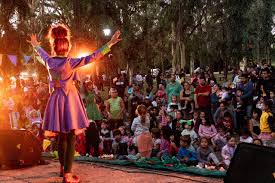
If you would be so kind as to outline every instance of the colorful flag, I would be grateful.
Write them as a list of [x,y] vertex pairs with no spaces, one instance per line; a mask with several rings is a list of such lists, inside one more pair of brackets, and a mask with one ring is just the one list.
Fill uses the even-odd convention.
[[31,58],[32,57],[24,54],[23,56],[24,58],[24,62],[25,64],[28,63]]
[[12,64],[16,66],[17,64],[17,56],[15,55],[8,55],[8,57],[12,63]]

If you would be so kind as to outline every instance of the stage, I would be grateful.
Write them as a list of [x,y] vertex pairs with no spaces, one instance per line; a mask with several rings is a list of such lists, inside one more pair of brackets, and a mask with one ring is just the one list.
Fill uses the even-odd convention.
[[[117,183],[153,183],[151,182],[160,183],[179,183],[183,182],[188,183],[221,183],[224,181],[221,179],[209,178],[190,175],[184,174],[171,173],[159,171],[145,170],[141,169],[131,168],[125,168],[117,166],[111,166],[100,164],[83,163],[75,162],[74,165],[74,170],[82,179],[81,183],[104,183],[108,182]],[[59,164],[58,161],[51,160],[47,160],[48,164],[25,168],[21,169],[5,170],[0,170],[0,182],[3,183],[57,183],[62,182],[62,178],[58,177]]]

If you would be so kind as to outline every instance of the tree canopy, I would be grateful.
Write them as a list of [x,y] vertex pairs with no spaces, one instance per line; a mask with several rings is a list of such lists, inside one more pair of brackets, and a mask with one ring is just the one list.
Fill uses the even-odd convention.
[[[47,40],[44,39],[51,24],[58,23],[63,23],[69,26],[73,35],[72,40],[76,49],[78,42],[95,42],[97,47],[101,45],[109,38],[104,36],[102,30],[109,27],[113,32],[117,29],[121,29],[123,36],[123,41],[113,52],[113,62],[121,68],[127,68],[144,71],[157,67],[163,70],[170,68],[181,68],[190,71],[190,62],[197,66],[208,66],[221,70],[229,66],[236,66],[244,58],[255,61],[265,60],[270,61],[274,56],[274,50],[275,41],[272,32],[275,16],[275,1],[269,0],[171,0],[85,0],[0,0],[0,53],[7,54],[15,54],[21,57],[23,53],[32,54],[32,50],[26,41],[28,34],[36,33],[42,41],[43,46],[48,48]],[[1,65],[2,70],[18,71],[23,65],[19,63],[15,69],[8,61]]]

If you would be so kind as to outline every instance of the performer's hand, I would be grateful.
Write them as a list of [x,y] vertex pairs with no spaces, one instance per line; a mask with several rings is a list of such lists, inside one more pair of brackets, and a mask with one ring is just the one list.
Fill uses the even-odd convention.
[[29,42],[33,47],[40,46],[40,43],[42,42],[38,42],[36,34],[31,34],[30,36],[30,40],[27,40],[27,42]]
[[120,31],[116,31],[114,35],[113,35],[111,39],[107,44],[109,48],[110,48],[122,40],[120,37],[121,36],[121,32]]

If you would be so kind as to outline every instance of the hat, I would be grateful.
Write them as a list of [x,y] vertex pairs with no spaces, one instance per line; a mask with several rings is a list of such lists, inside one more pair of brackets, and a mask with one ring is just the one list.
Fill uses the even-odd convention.
[[186,123],[186,120],[181,119],[180,121],[179,119],[179,123]]
[[183,119],[178,122],[183,123],[184,123],[190,126],[192,125],[193,121],[191,120],[183,120]]
[[190,126],[194,125],[193,124],[193,121],[191,120],[187,120],[186,124]]

